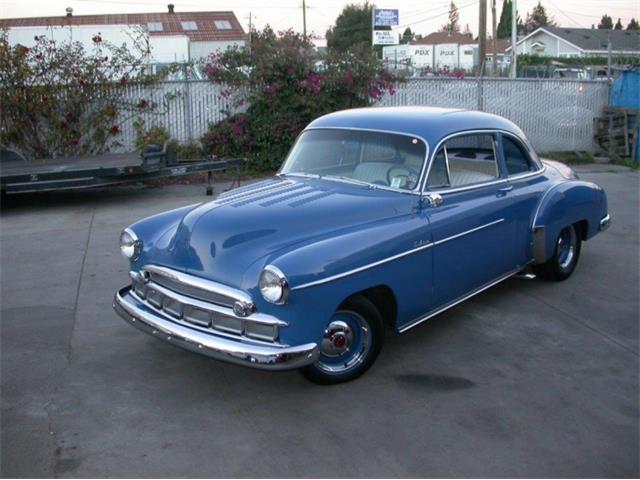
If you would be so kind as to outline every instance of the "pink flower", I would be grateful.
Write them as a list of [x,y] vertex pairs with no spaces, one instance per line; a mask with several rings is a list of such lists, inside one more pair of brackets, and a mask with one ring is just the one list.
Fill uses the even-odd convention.
[[97,44],[98,44],[102,42],[102,37],[99,35],[94,35],[96,36],[92,37],[92,41]]

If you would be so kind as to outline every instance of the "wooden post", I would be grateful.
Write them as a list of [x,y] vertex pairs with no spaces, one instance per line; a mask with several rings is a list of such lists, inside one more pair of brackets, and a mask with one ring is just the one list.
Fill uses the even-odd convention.
[[479,18],[479,40],[478,59],[479,67],[478,74],[481,78],[485,73],[486,44],[487,12],[487,0],[480,0],[479,5],[480,5]]

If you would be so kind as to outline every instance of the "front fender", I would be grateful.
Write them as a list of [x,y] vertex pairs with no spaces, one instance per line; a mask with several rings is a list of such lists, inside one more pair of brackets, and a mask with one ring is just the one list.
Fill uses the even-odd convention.
[[605,192],[596,184],[590,182],[571,180],[555,184],[547,190],[540,200],[532,222],[533,242],[533,254],[534,262],[539,264],[544,263],[551,257],[554,251],[556,240],[561,230],[568,225],[579,223],[587,227],[581,232],[583,240],[587,240],[594,236],[599,230],[600,221],[607,213],[607,201]]

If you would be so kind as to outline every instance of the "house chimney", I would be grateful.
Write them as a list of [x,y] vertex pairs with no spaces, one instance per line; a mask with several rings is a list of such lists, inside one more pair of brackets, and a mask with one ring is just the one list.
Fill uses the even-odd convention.
[[173,14],[174,12],[174,4],[169,4],[167,6],[168,8],[168,12],[169,14]]
[[69,7],[67,7],[66,10],[66,16],[68,17],[72,17],[73,12],[73,8]]

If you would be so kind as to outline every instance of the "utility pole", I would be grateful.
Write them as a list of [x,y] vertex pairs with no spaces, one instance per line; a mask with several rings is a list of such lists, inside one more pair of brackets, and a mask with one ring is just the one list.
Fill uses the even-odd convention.
[[495,77],[497,76],[497,41],[496,37],[497,35],[496,12],[496,0],[492,0],[492,49],[493,53],[492,58],[492,76]]
[[480,77],[484,76],[485,70],[486,48],[487,11],[487,0],[480,0],[479,5],[480,5],[479,18],[479,49],[478,53],[479,69],[479,75]]
[[306,39],[307,34],[306,19],[306,0],[302,0],[303,20],[303,34]]
[[514,79],[517,77],[517,13],[517,0],[512,0],[512,22],[511,41],[512,57],[510,77]]
[[248,38],[249,42],[248,49],[249,54],[251,54],[252,36],[252,13],[250,10],[249,15],[249,33]]

